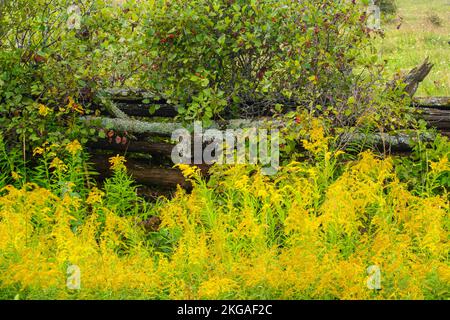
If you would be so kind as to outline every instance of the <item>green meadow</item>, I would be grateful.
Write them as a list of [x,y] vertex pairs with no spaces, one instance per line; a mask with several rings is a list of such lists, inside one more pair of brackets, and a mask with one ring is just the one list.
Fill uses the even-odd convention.
[[398,11],[397,15],[384,20],[382,27],[385,31],[385,35],[380,44],[380,53],[383,58],[388,60],[388,71],[394,73],[398,71],[406,71],[418,65],[427,57],[434,63],[434,67],[430,74],[420,86],[416,96],[450,96],[450,0],[397,0]]

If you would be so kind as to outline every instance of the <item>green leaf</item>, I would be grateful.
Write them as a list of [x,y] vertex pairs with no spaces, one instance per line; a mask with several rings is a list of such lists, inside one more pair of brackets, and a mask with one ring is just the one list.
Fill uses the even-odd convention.
[[99,138],[105,139],[106,138],[106,134],[104,130],[99,130],[98,134]]
[[149,113],[153,115],[153,113],[154,115],[156,111],[160,109],[160,105],[151,105],[149,109]]

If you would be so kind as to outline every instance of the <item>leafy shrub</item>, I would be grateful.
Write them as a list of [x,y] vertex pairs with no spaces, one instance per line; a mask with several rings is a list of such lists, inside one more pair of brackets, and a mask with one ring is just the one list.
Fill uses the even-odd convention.
[[21,154],[16,150],[8,150],[3,138],[3,136],[0,132],[0,188],[1,188],[19,181],[23,179],[21,172],[23,168],[23,159],[21,159]]
[[377,64],[377,57],[360,54],[371,47],[372,33],[366,26],[364,7],[354,1],[311,1],[235,0],[157,1],[153,2],[127,1],[119,5],[114,1],[76,1],[77,7],[68,10],[72,2],[65,0],[38,0],[31,3],[20,0],[5,4],[0,35],[0,122],[6,144],[15,146],[29,157],[33,148],[45,142],[66,144],[75,139],[83,143],[96,134],[96,130],[86,128],[79,120],[80,115],[91,114],[91,103],[104,103],[101,88],[133,85],[150,89],[155,95],[175,103],[183,120],[201,119],[207,122],[214,117],[244,116],[248,117],[289,108],[306,110],[313,115],[321,114],[330,120],[328,125],[336,128],[360,126],[368,126],[372,129],[394,129],[405,126],[409,102],[402,98],[400,90],[387,90],[382,76],[383,64]]
[[[242,0],[230,1],[217,0],[211,1],[200,0],[190,1],[156,1],[146,24],[146,53],[151,64],[146,72],[147,87],[158,95],[180,106],[179,111],[183,119],[199,119],[208,120],[220,114],[229,105],[233,115],[250,116],[263,113],[270,109],[279,109],[283,106],[299,106],[312,112],[326,113],[335,125],[354,125],[363,114],[381,114],[379,101],[371,100],[381,91],[376,89],[382,79],[379,78],[381,66],[376,64],[376,58],[364,59],[360,52],[370,46],[371,33],[366,26],[366,17],[361,6],[352,1],[307,0],[303,1]],[[372,110],[368,105],[379,106],[377,111]]]
[[73,7],[73,1],[63,0],[42,0],[32,1],[19,0],[4,2],[0,19],[0,127],[4,134],[5,141],[10,145],[26,143],[26,150],[29,154],[33,148],[45,142],[67,143],[77,137],[83,143],[96,132],[84,127],[78,120],[80,116],[91,112],[90,105],[99,99],[99,88],[107,88],[126,83],[134,74],[140,65],[139,57],[135,49],[139,44],[140,33],[136,26],[139,17],[132,8],[135,4],[132,0],[121,7],[116,6],[114,1],[76,1],[77,6]]

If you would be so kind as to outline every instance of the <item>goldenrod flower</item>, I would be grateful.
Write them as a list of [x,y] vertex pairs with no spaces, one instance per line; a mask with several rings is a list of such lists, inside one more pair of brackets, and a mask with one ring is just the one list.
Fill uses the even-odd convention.
[[17,172],[13,171],[11,173],[12,178],[17,181],[21,179],[22,177]]
[[42,155],[44,153],[44,149],[40,147],[38,147],[34,149],[33,152],[33,156],[40,155]]
[[450,168],[447,157],[442,157],[438,162],[434,162],[430,161],[430,165],[432,172],[438,174],[442,172],[450,170]]
[[[161,221],[166,233],[177,237],[169,252],[160,252],[156,243],[149,246],[148,230],[142,230],[142,217],[124,216],[113,207],[104,205],[104,191],[92,187],[86,201],[72,192],[76,185],[72,182],[59,183],[63,197],[34,184],[28,184],[19,189],[10,185],[0,191],[0,241],[1,287],[33,287],[35,297],[44,296],[50,292],[60,299],[72,298],[66,287],[76,276],[81,276],[84,297],[88,299],[102,297],[102,292],[109,291],[112,297],[128,297],[129,291],[150,299],[244,299],[256,296],[285,299],[304,297],[314,299],[403,299],[446,298],[446,284],[450,282],[450,269],[446,260],[448,253],[448,193],[439,196],[414,193],[397,176],[392,159],[381,159],[370,152],[365,152],[356,160],[347,164],[337,179],[321,184],[325,173],[317,166],[306,162],[289,164],[275,181],[257,174],[249,174],[244,168],[216,169],[213,178],[218,180],[218,185],[195,185],[191,193],[179,188],[173,199],[162,201],[151,209]],[[367,271],[372,265],[380,268],[382,290],[374,291],[368,286],[377,274]],[[199,172],[196,167],[181,164],[181,168],[191,177]],[[431,166],[437,171],[447,168],[449,161],[442,159]],[[118,156],[111,159],[114,165],[121,167],[126,159]],[[323,148],[321,162],[336,157]],[[81,274],[66,272],[73,264],[80,268]],[[60,159],[52,161],[54,167],[65,166]]]
[[239,287],[238,283],[231,279],[225,278],[214,277],[209,279],[201,284],[199,290],[199,295],[201,298],[212,299],[217,299],[220,295],[225,293],[232,292]]
[[95,187],[94,187],[89,194],[89,195],[86,201],[87,204],[93,205],[97,203],[101,203],[102,201],[102,197],[104,196],[104,192]]
[[39,114],[44,117],[46,117],[51,111],[51,109],[42,104],[39,104],[38,106],[39,110]]
[[328,149],[328,142],[329,138],[326,137],[324,127],[318,119],[313,119],[311,124],[312,126],[309,132],[309,140],[304,139],[302,142],[305,149],[311,152],[316,155],[322,153]]
[[111,168],[113,171],[126,170],[126,168],[124,164],[126,161],[125,157],[117,155],[117,156],[110,158],[109,161],[111,165]]
[[341,150],[337,150],[339,151],[335,152],[334,157],[336,158],[341,155],[345,154],[345,152]]
[[72,154],[72,156],[75,156],[78,152],[82,150],[82,146],[81,145],[78,141],[79,140],[74,140],[74,141],[70,143],[66,146],[66,150]]
[[245,191],[248,187],[248,185],[249,177],[247,175],[242,175],[239,180],[236,181],[235,185],[237,189]]
[[53,159],[50,165],[50,168],[53,168],[59,171],[63,172],[67,170],[67,167],[62,160],[57,157]]
[[180,169],[185,178],[189,178],[198,177],[200,174],[200,170],[198,167],[185,164],[179,164],[175,166],[175,167]]

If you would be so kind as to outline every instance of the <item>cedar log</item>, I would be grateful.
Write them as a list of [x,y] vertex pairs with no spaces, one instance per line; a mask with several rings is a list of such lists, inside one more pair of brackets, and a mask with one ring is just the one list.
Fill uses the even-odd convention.
[[132,152],[149,154],[154,155],[166,156],[170,157],[171,156],[174,145],[169,143],[159,142],[135,141],[131,141],[124,145],[115,143],[114,141],[110,143],[107,139],[102,139],[95,142],[91,142],[89,145],[90,148],[98,150],[112,150],[122,152]]
[[[135,180],[139,184],[151,186],[157,186],[163,189],[168,189],[176,187],[178,185],[186,189],[191,188],[191,184],[184,177],[180,170],[171,168],[156,168],[144,163],[128,158],[125,164],[129,173]],[[110,164],[108,160],[108,157],[99,155],[93,155],[90,160],[94,165],[96,170],[104,177],[110,177],[111,175]]]

